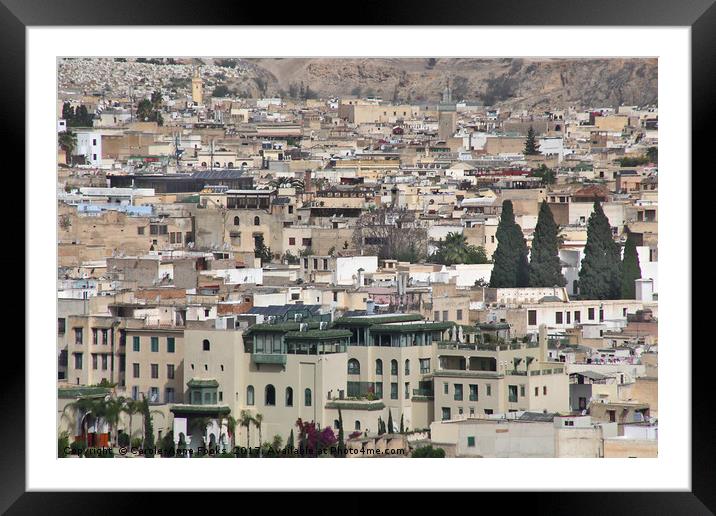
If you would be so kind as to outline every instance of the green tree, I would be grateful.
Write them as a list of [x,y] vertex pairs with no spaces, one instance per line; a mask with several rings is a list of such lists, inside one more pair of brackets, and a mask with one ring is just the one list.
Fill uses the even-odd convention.
[[148,399],[145,396],[141,403],[141,409],[144,425],[144,440],[143,445],[145,452],[145,457],[150,458],[154,456],[153,450],[155,445],[153,429],[153,422],[151,412],[150,412]]
[[529,274],[531,287],[541,287],[564,286],[566,281],[561,271],[561,264],[558,253],[559,249],[559,227],[555,222],[551,210],[545,200],[540,206],[537,224],[535,229],[530,258]]
[[548,168],[545,164],[541,164],[537,169],[533,169],[530,176],[537,177],[542,179],[543,184],[548,185],[553,185],[556,181],[556,175],[553,169]]
[[653,163],[658,164],[658,148],[656,147],[649,147],[646,153],[646,156],[649,162]]
[[255,248],[255,257],[261,259],[261,264],[271,263],[272,255],[271,251],[269,247],[265,245],[263,236],[260,235],[256,237]]
[[444,265],[463,264],[481,264],[488,263],[486,252],[482,246],[476,246],[468,244],[467,239],[463,234],[455,232],[451,232],[446,235],[445,240],[441,240],[437,245],[438,249],[434,256],[436,262]]
[[344,452],[345,444],[345,439],[343,425],[342,413],[339,407],[338,412],[338,421],[339,425],[338,432],[338,458],[345,458],[346,456]]
[[140,413],[140,404],[137,400],[131,399],[126,399],[123,406],[123,410],[129,417],[129,437],[131,441],[131,437],[132,439],[133,416]]
[[527,155],[538,155],[539,153],[538,146],[534,129],[531,125],[528,130],[526,139],[525,143],[524,154]]
[[636,299],[635,280],[642,278],[639,259],[636,247],[636,240],[632,232],[628,231],[627,238],[624,249],[623,257],[621,265],[621,299]]
[[258,413],[254,416],[253,421],[254,425],[256,426],[258,430],[259,442],[259,457],[261,457],[262,456],[261,451],[262,435],[262,431],[263,415],[259,413]]
[[399,433],[403,434],[405,433],[404,420],[404,416],[405,415],[401,414],[400,423]]
[[411,458],[445,458],[445,453],[444,449],[437,447],[433,448],[432,444],[427,446],[422,446],[415,449],[411,454]]
[[76,147],[76,134],[68,130],[58,134],[58,143],[61,148],[66,152],[67,159],[69,163],[71,158]]
[[389,412],[387,428],[388,433],[393,433],[394,431],[393,424],[392,413],[390,409],[389,408]]
[[292,452],[294,448],[294,433],[292,428],[286,443],[285,449],[290,452]]
[[58,438],[58,458],[63,458],[67,456],[67,451],[66,451],[69,446],[69,435],[67,431],[63,431]]
[[529,273],[528,252],[525,240],[520,226],[515,221],[513,207],[511,200],[504,200],[502,206],[502,210],[496,234],[498,244],[493,256],[493,268],[490,280],[490,288],[506,288],[525,287],[529,285]]
[[142,121],[148,121],[151,117],[153,112],[153,108],[152,103],[149,99],[142,99],[139,103],[137,107],[137,118]]
[[584,250],[584,255],[579,273],[579,294],[581,299],[615,299],[620,297],[621,291],[621,260],[619,247],[613,238],[610,224],[599,202],[595,200],[593,212],[588,221],[587,234],[587,240]]

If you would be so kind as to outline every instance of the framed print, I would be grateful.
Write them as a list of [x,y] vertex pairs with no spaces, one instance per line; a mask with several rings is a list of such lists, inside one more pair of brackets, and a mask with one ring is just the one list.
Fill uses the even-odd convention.
[[554,513],[652,511],[697,514],[713,511],[712,440],[700,415],[709,413],[707,351],[691,344],[691,172],[707,152],[692,152],[711,117],[715,9],[708,0],[686,4],[634,2],[467,5],[409,9],[391,4],[340,25],[319,25],[300,8],[291,26],[277,26],[259,6],[198,6],[186,3],[3,2],[4,135],[10,140],[8,170],[17,162],[11,150],[24,148],[26,233],[26,349],[11,345],[5,404],[7,424],[2,508],[10,513],[36,512],[50,504],[61,512],[100,505],[118,513],[133,509],[137,500],[115,491],[344,492],[353,501],[372,491],[509,491]]

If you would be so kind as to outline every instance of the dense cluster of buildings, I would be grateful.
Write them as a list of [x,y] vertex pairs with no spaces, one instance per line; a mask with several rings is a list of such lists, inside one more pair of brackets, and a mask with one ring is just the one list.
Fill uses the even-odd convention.
[[[659,145],[656,107],[578,107],[542,112],[510,112],[454,99],[448,83],[438,105],[399,105],[374,98],[305,99],[212,97],[206,82],[207,69],[182,70],[184,82],[172,83],[160,74],[172,66],[144,64],[148,80],[132,90],[104,63],[96,69],[96,89],[61,87],[58,102],[58,427],[73,439],[101,445],[116,441],[117,430],[142,438],[142,426],[123,413],[115,426],[86,414],[67,418],[66,406],[84,397],[119,397],[150,402],[156,440],[168,435],[195,448],[210,442],[258,446],[278,435],[286,443],[299,419],[342,431],[349,448],[413,450],[428,443],[458,457],[655,457],[657,448],[658,186],[654,149]],[[560,229],[559,256],[566,286],[489,288],[501,209],[504,200],[511,200],[516,218],[530,247],[541,202],[547,202]],[[581,299],[578,279],[593,202],[600,201],[617,243],[635,235],[641,272],[634,299]],[[450,233],[463,235],[466,245],[484,248],[487,263],[435,263],[436,252]],[[418,231],[426,238],[411,247],[412,257],[390,252],[391,241]],[[262,416],[259,432],[228,423],[243,412]],[[83,106],[93,115],[91,127],[61,117]],[[161,117],[139,117],[136,103],[150,99]],[[525,139],[531,127],[540,152],[525,155]],[[195,419],[209,420],[196,431]]]

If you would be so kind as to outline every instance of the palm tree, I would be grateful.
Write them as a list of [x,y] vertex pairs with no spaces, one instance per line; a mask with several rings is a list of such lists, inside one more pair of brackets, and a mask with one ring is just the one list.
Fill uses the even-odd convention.
[[235,433],[237,425],[237,420],[233,416],[229,415],[227,418],[227,431],[230,441],[231,450],[233,451],[235,447]]
[[262,439],[261,435],[262,433],[262,429],[263,415],[259,413],[257,413],[253,421],[256,426],[257,426],[259,435],[259,457],[261,457],[261,453]]
[[[193,435],[195,429],[197,431],[201,434],[203,441],[206,434],[207,427],[208,427],[211,421],[209,417],[201,417],[199,418],[195,418],[191,420],[190,428]],[[210,443],[204,442],[205,445],[208,445]]]
[[129,415],[129,433],[130,443],[131,445],[132,434],[132,430],[133,416],[139,413],[141,409],[139,401],[132,399],[126,399],[123,407],[123,411]]
[[241,426],[246,427],[247,431],[247,448],[251,447],[250,446],[250,426],[254,423],[254,419],[251,413],[246,410],[241,410],[240,417],[239,421]]
[[115,444],[118,444],[116,432],[111,431],[117,427],[124,405],[124,398],[116,398],[114,399],[110,398],[105,400],[105,412],[104,417],[109,427],[110,435],[114,435],[114,440]]
[[67,405],[63,410],[63,418],[69,412],[75,416],[75,422],[80,417],[80,431],[85,439],[85,445],[89,447],[87,427],[88,429],[88,423],[87,416],[90,416],[96,420],[97,418],[96,414],[100,413],[99,406],[99,401],[97,398],[85,397],[80,397],[75,401]]

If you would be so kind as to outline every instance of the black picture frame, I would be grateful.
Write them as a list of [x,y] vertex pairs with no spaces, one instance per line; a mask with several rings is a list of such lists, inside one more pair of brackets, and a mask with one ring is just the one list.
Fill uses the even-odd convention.
[[[692,120],[692,168],[703,174],[709,173],[707,137],[711,134],[709,123],[714,119],[716,82],[716,0],[541,0],[533,1],[503,0],[492,2],[462,0],[451,3],[405,2],[362,2],[350,16],[341,16],[339,3],[320,1],[310,3],[310,10],[296,6],[268,16],[263,3],[114,0],[0,0],[0,64],[3,107],[0,111],[0,133],[7,149],[12,149],[11,167],[5,166],[6,173],[13,173],[13,180],[5,182],[8,189],[17,184],[17,171],[24,165],[25,136],[25,106],[32,100],[25,97],[25,29],[29,26],[190,25],[335,24],[337,19],[352,25],[421,25],[600,26],[691,26]],[[692,347],[692,490],[688,492],[615,492],[528,493],[515,498],[516,493],[479,494],[506,507],[521,501],[543,514],[710,514],[716,511],[716,476],[714,472],[714,436],[708,420],[714,404],[710,395],[711,362],[704,346]],[[108,514],[124,514],[142,507],[147,494],[25,492],[25,435],[16,431],[25,422],[25,353],[16,340],[7,338],[4,347],[7,364],[2,387],[2,441],[0,509],[10,514],[102,512]],[[24,175],[26,198],[2,203],[7,213],[22,213],[31,208],[31,186]],[[226,495],[223,502],[212,495],[208,510],[223,504],[253,504],[245,497]],[[161,504],[166,511],[187,503],[184,496],[175,493]],[[5,240],[18,242],[30,237],[22,224],[7,225],[17,233]],[[354,493],[341,498],[344,509],[360,504],[360,494]],[[684,328],[684,342],[667,343],[687,350],[691,343],[691,328]],[[9,264],[7,276],[15,276],[19,260],[2,257]],[[691,259],[691,249],[684,250],[685,262]],[[31,324],[32,310],[26,312],[26,324]],[[567,460],[564,475],[572,474]],[[262,495],[255,500],[259,504],[267,500]],[[423,503],[418,493],[409,496]],[[668,173],[690,174],[683,170]],[[375,511],[374,505],[362,506]]]

